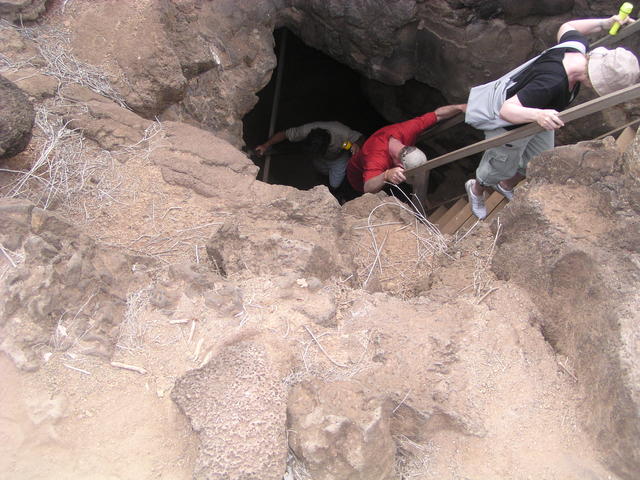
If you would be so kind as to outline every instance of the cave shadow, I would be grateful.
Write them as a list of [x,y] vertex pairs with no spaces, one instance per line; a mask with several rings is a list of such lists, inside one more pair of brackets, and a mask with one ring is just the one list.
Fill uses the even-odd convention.
[[[314,121],[338,121],[367,136],[389,123],[369,102],[362,90],[360,74],[318,50],[310,47],[285,27],[274,31],[276,42],[275,52],[280,62],[283,35],[287,36],[280,98],[274,132]],[[301,189],[308,189],[320,184],[326,184],[326,178],[315,171],[309,158],[305,156],[298,145],[285,141],[273,147],[269,176],[270,183],[294,186]],[[274,70],[271,80],[257,95],[259,99],[256,105],[243,119],[243,137],[248,152],[267,140],[276,83],[276,71]],[[258,179],[263,177],[264,159],[251,156],[260,169]]]
[[[283,74],[274,132],[309,122],[336,120],[362,133],[367,137],[382,127],[402,120],[398,119],[388,120],[370,103],[369,98],[379,93],[392,96],[397,107],[396,111],[401,111],[405,120],[434,109],[438,106],[448,103],[439,91],[412,79],[401,86],[387,86],[365,78],[359,73],[322,52],[307,45],[291,31],[283,27],[274,31],[275,51],[278,61],[282,61],[283,39],[286,34]],[[327,178],[313,169],[312,160],[302,152],[299,145],[286,141],[272,147],[268,183],[292,186],[304,190],[312,188],[317,185],[328,185]],[[267,140],[276,86],[276,69],[271,80],[258,94],[258,103],[243,119],[243,138],[246,150],[256,165],[260,167],[258,178],[262,179],[264,171],[264,158],[251,154],[253,149]],[[464,179],[472,176],[478,161],[478,157],[433,170],[430,177],[429,190],[440,201],[464,192]],[[478,140],[474,133],[461,126],[426,144],[417,144],[432,158]]]

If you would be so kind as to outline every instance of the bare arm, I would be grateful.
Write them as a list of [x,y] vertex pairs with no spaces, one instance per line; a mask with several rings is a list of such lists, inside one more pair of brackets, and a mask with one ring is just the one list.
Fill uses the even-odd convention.
[[437,108],[434,112],[436,115],[438,121],[450,118],[458,114],[466,111],[466,104],[457,104],[453,105],[448,105]]
[[526,107],[522,105],[517,95],[506,100],[502,106],[500,112],[500,118],[514,124],[518,124],[535,122],[547,130],[554,130],[565,125],[558,116],[558,111],[551,109],[542,109]]
[[584,19],[573,20],[563,23],[557,33],[557,41],[559,42],[561,37],[568,31],[575,30],[584,35],[589,35],[603,31],[607,31],[612,27],[615,22],[619,22],[622,25],[635,22],[629,17],[627,17],[622,21],[618,15],[613,16],[608,18]]
[[401,167],[395,167],[385,171],[381,174],[368,180],[364,184],[364,193],[376,193],[382,190],[386,181],[397,185],[405,180],[404,169]]
[[255,150],[259,155],[264,155],[267,149],[273,145],[281,142],[287,139],[284,131],[280,131],[275,134],[266,142],[256,147]]

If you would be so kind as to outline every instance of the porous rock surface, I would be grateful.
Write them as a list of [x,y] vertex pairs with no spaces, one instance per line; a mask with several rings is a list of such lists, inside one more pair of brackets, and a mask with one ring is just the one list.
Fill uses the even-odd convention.
[[287,450],[285,425],[286,419],[286,399],[287,389],[281,380],[288,368],[288,361],[268,339],[248,336],[231,339],[218,351],[206,365],[199,369],[191,371],[177,381],[171,396],[189,419],[200,440],[199,454],[193,478],[200,480],[219,478],[231,480],[281,480],[285,469]]
[[74,2],[70,7],[78,19],[71,26],[75,54],[89,63],[106,65],[115,85],[131,108],[149,117],[159,114],[171,106],[164,118],[178,120],[191,119],[235,144],[240,145],[242,128],[241,119],[257,101],[255,94],[266,84],[275,65],[270,15],[274,11],[269,2],[255,1],[238,3],[233,1],[213,2],[186,1],[172,2],[149,0],[134,2],[119,0],[115,2]]
[[[305,193],[285,186],[264,195],[259,201],[251,202],[244,192],[239,192],[238,202],[246,208],[243,216],[226,222],[218,227],[207,243],[206,250],[209,258],[226,277],[249,269],[258,274],[278,275],[287,272],[305,277],[312,276],[322,280],[340,276],[347,277],[353,266],[353,259],[346,247],[336,250],[335,246],[343,244],[343,219],[338,203],[325,187],[317,187]],[[249,193],[257,194],[258,181]]]
[[[97,246],[95,242],[67,221],[26,201],[20,200],[0,199],[0,242],[11,254],[24,257],[24,261],[17,263],[0,288],[0,350],[6,353],[21,368],[31,370],[40,366],[45,360],[42,355],[48,351],[65,351],[73,345],[79,345],[83,354],[109,358],[113,352],[125,309],[128,290],[136,285],[136,280],[146,280],[145,275],[133,273],[132,268],[136,260],[118,251]],[[141,264],[150,264],[146,258]]]
[[637,349],[639,334],[637,317],[640,281],[640,245],[638,241],[640,204],[637,165],[638,137],[627,156],[623,156],[609,137],[603,141],[586,142],[544,153],[529,166],[530,181],[527,187],[519,191],[503,220],[504,232],[492,267],[499,276],[519,284],[530,291],[543,315],[541,321],[544,335],[556,350],[568,357],[586,397],[582,420],[604,452],[611,467],[624,478],[633,479],[640,470],[640,448],[637,440],[640,436],[640,353]]
[[14,84],[3,76],[0,76],[0,159],[15,155],[25,149],[31,137],[31,133],[35,117],[35,113],[32,105],[25,94]]
[[391,403],[378,398],[368,398],[359,386],[352,382],[340,382],[326,383],[317,381],[298,384],[292,391],[289,397],[288,414],[289,444],[296,455],[305,462],[315,480],[380,480],[392,478],[395,458],[395,447],[391,434]]
[[5,1],[0,1],[0,17],[12,22],[19,21],[30,21],[35,20],[45,11],[46,5],[46,0],[9,0]]

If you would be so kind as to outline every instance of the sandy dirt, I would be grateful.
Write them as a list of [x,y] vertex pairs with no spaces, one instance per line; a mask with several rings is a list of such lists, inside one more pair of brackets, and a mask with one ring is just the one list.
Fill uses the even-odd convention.
[[[308,321],[296,309],[301,302],[309,302],[302,279],[283,297],[277,279],[247,276],[236,280],[246,299],[242,314],[223,316],[183,294],[173,312],[161,312],[145,304],[143,291],[132,342],[118,349],[112,360],[146,369],[145,375],[112,367],[106,360],[43,346],[41,352],[50,359],[37,373],[19,372],[6,357],[2,357],[2,404],[6,405],[0,425],[3,449],[0,477],[9,479],[82,478],[113,479],[190,478],[198,443],[185,418],[168,396],[176,378],[202,363],[210,349],[228,335],[249,328],[266,329],[287,339],[299,363],[288,382],[316,376],[330,380],[352,378],[370,386],[372,390],[390,392],[407,404],[425,404],[424,398],[442,396],[453,412],[470,413],[466,428],[436,427],[421,444],[400,438],[403,468],[423,479],[601,479],[614,478],[597,463],[597,455],[575,421],[581,400],[566,359],[557,358],[538,330],[529,300],[520,291],[496,280],[486,266],[495,239],[490,229],[483,225],[437,260],[412,270],[409,264],[415,261],[415,244],[409,247],[395,236],[405,233],[393,225],[378,234],[388,237],[382,253],[393,277],[378,284],[388,294],[370,294],[333,282],[323,288],[337,297],[337,328],[323,330],[322,344],[337,362],[355,361],[349,372],[334,367],[314,344],[302,326]],[[171,238],[170,255],[156,254],[166,262],[196,261],[194,245],[205,245],[208,228],[189,230],[225,218],[208,200],[163,182],[158,170],[142,157],[133,157],[124,164],[116,163],[113,173],[123,180],[110,202],[101,203],[86,218],[80,209],[64,212],[98,240],[140,251],[155,246],[146,238]],[[456,349],[454,362],[437,377],[424,376],[424,362],[433,361],[433,352],[408,343],[407,338],[429,338],[435,330],[439,338],[450,338]],[[400,251],[403,258],[400,277],[389,259]],[[365,234],[355,239],[365,248],[372,240]],[[185,230],[192,236],[183,242],[177,241]],[[380,367],[380,348],[388,360]],[[383,347],[375,347],[377,337],[384,338]]]

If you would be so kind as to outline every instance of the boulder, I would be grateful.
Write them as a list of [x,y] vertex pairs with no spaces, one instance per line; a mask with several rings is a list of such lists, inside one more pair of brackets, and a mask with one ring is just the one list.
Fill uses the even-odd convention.
[[0,159],[13,156],[24,150],[28,144],[31,138],[31,134],[35,118],[34,108],[24,93],[14,84],[0,75]]
[[26,201],[2,199],[0,203],[0,243],[6,251],[0,258],[2,265],[9,264],[8,277],[0,286],[0,350],[6,353],[20,369],[35,370],[46,360],[45,354],[75,348],[80,353],[110,357],[119,338],[120,326],[124,316],[129,289],[135,289],[136,277],[132,272],[130,258],[112,250],[99,247],[70,223],[56,215],[36,207]]
[[0,17],[11,22],[17,22],[37,20],[41,14],[46,10],[46,0],[6,0],[4,1],[0,1]]
[[258,168],[249,158],[226,141],[205,130],[182,123],[169,121],[163,123],[165,141],[154,153],[154,162],[161,167],[163,177],[167,183],[184,186],[206,197],[216,197],[222,188],[227,192],[234,192],[234,196],[240,200],[246,198],[258,172]]
[[58,80],[53,77],[40,73],[36,68],[22,68],[14,71],[9,71],[5,73],[6,78],[13,82],[24,92],[32,98],[39,100],[54,97],[58,90],[59,84]]
[[273,35],[274,21],[276,9],[270,2],[254,0],[239,3],[233,0],[225,0],[214,2],[204,2],[191,0],[181,2],[180,6],[165,14],[167,35],[172,39],[174,48],[188,82],[183,99],[164,113],[162,118],[194,122],[213,132],[236,146],[242,146],[242,118],[254,107],[258,100],[257,94],[268,82],[276,65]]
[[124,0],[119,0],[112,2],[70,2],[67,8],[67,14],[73,18],[68,27],[71,32],[73,54],[82,61],[92,65],[100,66],[107,74],[110,81],[129,107],[147,117],[152,118],[163,110],[181,99],[186,85],[186,81],[170,40],[163,29],[163,18],[165,10],[159,1],[147,1],[135,3]]
[[267,2],[255,1],[239,4],[230,0],[212,3],[195,1],[169,2],[150,0],[139,5],[123,0],[103,3],[76,1],[67,8],[76,18],[71,24],[73,51],[76,56],[89,64],[102,66],[129,107],[149,118],[162,114],[162,119],[193,122],[211,130],[237,146],[242,144],[242,118],[257,102],[256,92],[266,85],[275,66],[272,32],[273,7]]
[[[308,191],[300,191],[290,187],[267,185],[255,181],[249,190],[238,195],[236,206],[241,202],[247,207],[243,215],[231,218],[222,225],[218,226],[206,245],[207,256],[224,276],[252,273],[280,276],[285,271],[300,278],[316,277],[321,280],[337,277],[347,278],[354,270],[352,256],[343,231],[344,226],[339,204],[324,185]],[[238,182],[244,181],[242,176],[235,175]],[[226,188],[235,188],[231,184]]]
[[200,440],[199,454],[193,476],[196,480],[204,480],[217,478],[231,480],[281,480],[285,472],[287,459],[286,428],[286,387],[282,381],[289,367],[289,360],[281,356],[283,350],[266,337],[245,335],[227,341],[204,367],[189,372],[177,380],[171,395],[174,401],[189,419]]
[[313,381],[296,385],[289,397],[287,411],[287,426],[289,430],[289,444],[292,450],[305,465],[315,480],[384,480],[393,478],[395,455],[395,446],[391,433],[391,404],[378,398],[370,398],[356,383],[347,381],[328,383]]
[[339,256],[334,258],[331,248],[326,239],[317,238],[308,240],[292,238],[289,229],[283,226],[272,228],[271,233],[263,232],[264,236],[242,234],[237,224],[227,223],[218,229],[207,244],[206,249],[210,260],[215,263],[220,270],[225,276],[245,271],[250,264],[255,274],[278,274],[285,270],[289,270],[297,273],[302,276],[311,275],[324,279],[339,275],[344,268],[344,259]]

